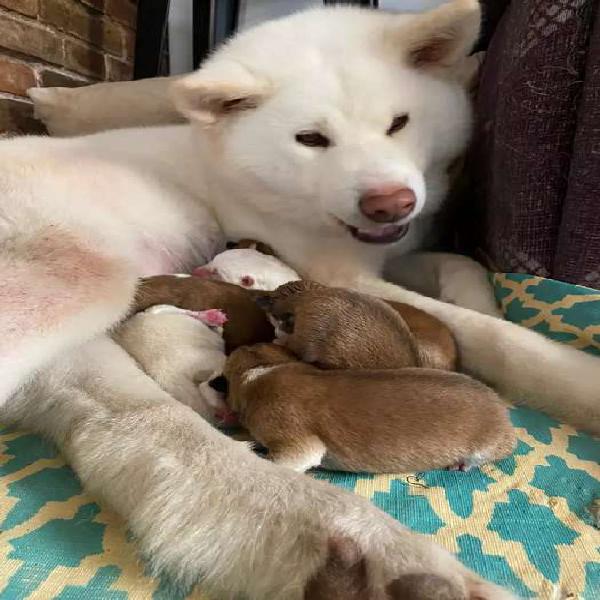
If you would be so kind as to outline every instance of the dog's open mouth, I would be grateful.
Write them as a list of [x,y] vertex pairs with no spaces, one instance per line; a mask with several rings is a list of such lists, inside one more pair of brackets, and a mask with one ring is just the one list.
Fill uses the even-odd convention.
[[401,225],[393,224],[388,224],[370,227],[371,228],[359,228],[348,224],[338,219],[338,223],[344,227],[355,239],[362,242],[372,244],[388,244],[396,242],[402,239],[407,233],[409,229],[409,223]]

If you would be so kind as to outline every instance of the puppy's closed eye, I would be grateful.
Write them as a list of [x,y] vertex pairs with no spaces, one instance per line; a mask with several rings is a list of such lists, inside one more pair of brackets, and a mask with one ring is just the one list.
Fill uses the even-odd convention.
[[228,382],[224,375],[220,375],[208,381],[208,385],[214,390],[220,393],[227,395],[228,391]]

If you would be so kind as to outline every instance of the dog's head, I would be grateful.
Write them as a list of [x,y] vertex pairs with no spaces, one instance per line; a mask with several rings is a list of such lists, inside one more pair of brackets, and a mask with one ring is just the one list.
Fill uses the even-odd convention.
[[227,250],[219,254],[208,264],[193,271],[194,276],[219,280],[238,285],[247,289],[264,290],[272,290],[289,281],[298,279],[298,274],[274,256],[264,254],[255,249],[249,248],[238,248]]
[[270,22],[242,33],[216,52],[199,71],[177,82],[172,93],[179,110],[191,120],[210,130],[203,138],[223,173],[245,191],[244,198],[265,213],[275,212],[277,217],[330,235],[351,236],[365,243],[389,244],[403,238],[412,219],[436,210],[446,187],[443,174],[451,161],[464,150],[470,127],[470,110],[460,68],[479,34],[480,12],[478,0],[455,0],[437,9],[420,15],[403,15],[356,9],[317,9]]

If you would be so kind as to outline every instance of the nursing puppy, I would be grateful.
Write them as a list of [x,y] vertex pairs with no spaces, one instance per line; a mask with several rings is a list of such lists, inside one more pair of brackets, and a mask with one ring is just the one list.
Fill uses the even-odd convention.
[[211,309],[221,309],[228,319],[223,326],[223,335],[225,342],[225,351],[229,353],[239,346],[273,340],[274,331],[264,314],[257,306],[252,292],[230,283],[182,275],[161,275],[142,279],[138,286],[130,313],[135,313],[155,305],[170,305],[193,311],[201,311]]
[[274,293],[260,296],[256,302],[268,313],[280,342],[305,361],[326,368],[373,368],[380,369],[413,366],[455,370],[457,361],[457,348],[454,338],[448,328],[436,318],[418,309],[404,304],[384,301],[371,296],[344,289],[327,287],[311,281],[296,281],[279,287]]
[[279,259],[271,253],[265,253],[258,248],[269,249],[266,245],[248,240],[243,240],[238,247],[227,250],[219,254],[207,264],[197,268],[192,272],[193,276],[236,284],[247,289],[260,290],[273,290],[285,283],[300,279],[298,273],[286,265]]
[[227,384],[227,403],[256,440],[269,449],[269,457],[275,462],[303,472],[321,464],[327,454],[327,465],[344,470],[378,472],[401,472],[451,468],[463,470],[504,457],[514,449],[515,435],[509,420],[507,407],[491,389],[465,375],[432,369],[408,368],[397,370],[323,370],[297,361],[290,351],[275,344],[261,344],[256,346],[240,348],[230,355],[226,362],[223,374]]
[[214,396],[203,396],[201,384],[207,380],[216,372],[221,372],[225,361],[225,345],[222,335],[222,326],[224,322],[224,315],[218,311],[210,310],[200,313],[165,305],[156,305],[130,317],[113,332],[113,339],[123,347],[136,361],[144,371],[158,383],[162,389],[180,402],[190,407],[204,418],[212,421],[214,417],[224,413],[225,405],[217,405],[212,401]]

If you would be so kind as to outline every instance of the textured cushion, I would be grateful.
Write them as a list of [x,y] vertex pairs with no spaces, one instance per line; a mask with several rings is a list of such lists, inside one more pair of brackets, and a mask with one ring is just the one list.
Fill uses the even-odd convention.
[[467,200],[463,217],[465,236],[477,245],[493,270],[522,272],[600,288],[600,110],[600,13],[597,0],[515,0],[508,6],[488,48],[479,88],[475,141],[469,163],[475,194]]

